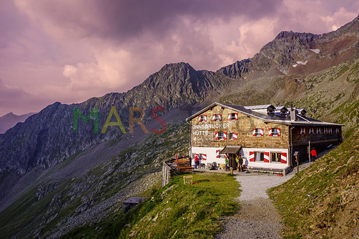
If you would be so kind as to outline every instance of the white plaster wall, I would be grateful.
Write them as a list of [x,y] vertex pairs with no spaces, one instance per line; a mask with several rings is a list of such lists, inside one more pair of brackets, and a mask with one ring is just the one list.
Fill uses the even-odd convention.
[[[223,164],[225,163],[225,159],[223,158],[216,158],[216,150],[221,150],[224,148],[206,147],[192,147],[192,151],[191,149],[192,154],[197,154],[195,153],[202,154],[206,154],[207,156],[207,160],[203,160],[199,163],[205,163],[207,166],[207,163],[211,163],[215,162],[218,164]],[[194,158],[192,158],[192,165],[194,165]]]
[[[249,166],[257,167],[283,169],[289,166],[289,160],[288,149],[282,148],[284,149],[272,148],[242,148],[240,152],[241,155],[245,157],[244,163]],[[261,152],[280,152],[287,153],[287,164],[284,164],[276,162],[265,163],[263,162],[249,162],[249,153],[250,151]],[[221,150],[224,148],[208,147],[192,147],[191,149],[191,153],[194,154],[198,153],[199,154],[206,154],[207,156],[207,160],[203,160],[199,163],[205,163],[207,166],[207,163],[211,163],[215,162],[218,164],[224,164],[226,159],[222,158],[216,158],[216,150]],[[194,158],[192,158],[192,165],[194,165]]]

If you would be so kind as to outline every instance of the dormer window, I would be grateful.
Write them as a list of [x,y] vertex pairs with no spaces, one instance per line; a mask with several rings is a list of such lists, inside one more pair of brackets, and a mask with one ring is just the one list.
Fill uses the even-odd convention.
[[267,109],[267,115],[272,116],[274,116],[275,112],[275,107],[271,106],[270,105]]
[[298,113],[300,113],[300,115],[305,117],[306,115],[306,110],[304,109],[298,109]]
[[288,109],[285,107],[284,107],[280,110],[280,114],[283,116],[284,116],[288,113]]
[[238,113],[229,113],[228,115],[228,119],[229,121],[234,120],[238,120]]
[[220,114],[213,114],[212,117],[212,121],[222,121],[222,115]]
[[205,115],[200,115],[198,119],[200,123],[201,122],[207,122],[207,116]]

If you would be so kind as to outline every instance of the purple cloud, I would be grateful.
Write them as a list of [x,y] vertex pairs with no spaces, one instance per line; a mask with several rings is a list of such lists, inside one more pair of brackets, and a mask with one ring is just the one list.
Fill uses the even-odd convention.
[[[144,81],[146,77],[160,69],[165,63],[180,62],[187,62],[197,69],[216,70],[223,66],[254,55],[265,44],[270,41],[282,30],[288,30],[321,33],[331,31],[353,19],[359,11],[358,1],[311,0],[253,1],[236,0],[218,1],[213,0],[203,1],[194,0],[158,1],[135,1],[55,0],[50,3],[45,0],[16,0],[3,2],[0,8],[0,76],[3,80],[1,86],[0,102],[10,102],[10,99],[28,99],[35,111],[48,104],[58,101],[65,103],[80,102],[92,97],[115,91],[123,92]],[[6,113],[10,111],[20,114],[29,112],[29,105],[20,100],[16,104],[2,103],[0,111]]]

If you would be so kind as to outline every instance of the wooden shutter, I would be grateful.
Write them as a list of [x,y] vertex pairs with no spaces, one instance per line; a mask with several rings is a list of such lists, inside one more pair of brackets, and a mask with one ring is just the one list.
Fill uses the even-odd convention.
[[231,113],[229,113],[228,115],[228,119],[230,122],[231,118]]
[[220,150],[216,150],[216,158],[220,158],[220,155],[219,154]]
[[281,155],[281,163],[286,164],[287,164],[287,153],[282,152]]
[[226,140],[227,140],[227,132],[223,132],[223,139]]
[[199,115],[198,120],[200,123],[201,121],[201,115]]
[[215,132],[215,139],[218,140],[218,132]]
[[277,128],[277,136],[281,136],[281,128]]
[[216,115],[214,113],[212,116],[212,121],[215,121],[216,119]]
[[238,133],[233,133],[233,140],[237,140],[238,138]]
[[264,131],[262,127],[260,130],[260,136],[263,136],[264,135]]
[[265,163],[269,163],[269,152],[264,152],[264,161]]
[[204,122],[207,122],[207,115],[204,115]]
[[256,136],[256,130],[257,129],[253,128],[252,135],[255,136]]
[[238,113],[235,113],[235,120],[238,120]]
[[207,160],[207,155],[206,154],[202,154],[202,160]]
[[222,121],[222,116],[223,115],[219,114],[219,121]]
[[252,150],[250,153],[249,151],[249,161],[251,162],[255,162],[254,153]]
[[269,136],[272,136],[272,128],[269,128]]

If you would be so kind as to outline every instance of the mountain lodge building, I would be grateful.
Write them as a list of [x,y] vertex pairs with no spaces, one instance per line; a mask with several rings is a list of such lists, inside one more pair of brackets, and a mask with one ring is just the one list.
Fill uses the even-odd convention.
[[319,152],[323,151],[342,142],[342,124],[324,122],[307,117],[305,109],[288,109],[283,106],[275,107],[271,105],[244,106],[234,105],[227,105],[215,102],[186,119],[191,126],[190,153],[193,161],[196,156],[200,159],[200,163],[210,164],[214,162],[218,164],[224,164],[227,157],[230,167],[236,167],[235,157],[241,157],[244,163],[250,171],[253,170],[269,172],[276,172],[286,174],[290,168],[297,165],[294,155],[296,153],[299,162],[305,162],[308,158],[308,148],[309,144]]

